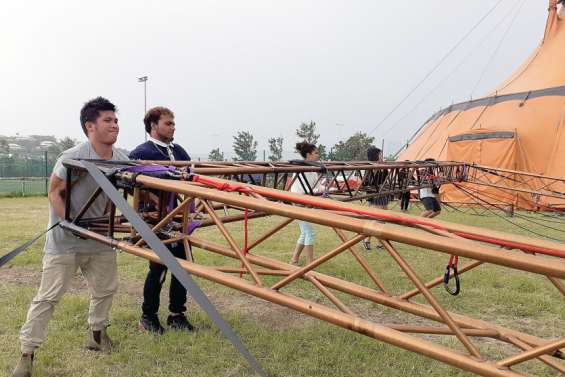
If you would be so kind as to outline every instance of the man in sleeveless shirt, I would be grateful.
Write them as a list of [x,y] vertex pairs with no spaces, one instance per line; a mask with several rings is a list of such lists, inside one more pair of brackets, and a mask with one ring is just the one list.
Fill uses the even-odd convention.
[[[93,240],[87,240],[75,237],[71,232],[55,226],[46,236],[40,287],[30,306],[25,324],[21,327],[20,336],[22,357],[11,377],[31,377],[34,352],[45,340],[48,323],[52,316],[56,305],[68,288],[77,269],[80,269],[87,282],[91,296],[88,317],[89,330],[86,348],[95,351],[110,351],[112,343],[106,332],[111,305],[118,286],[116,255],[111,248]],[[119,131],[116,107],[105,98],[99,97],[85,103],[80,113],[80,123],[88,140],[63,152],[57,160],[52,173],[48,192],[49,208],[49,228],[64,218],[68,171],[63,164],[64,160],[79,159],[128,160],[126,156],[114,147]],[[73,171],[71,178],[72,188],[70,217],[74,217],[99,186],[86,172]],[[85,214],[85,218],[99,217],[104,215],[109,201],[106,195],[100,194]]]

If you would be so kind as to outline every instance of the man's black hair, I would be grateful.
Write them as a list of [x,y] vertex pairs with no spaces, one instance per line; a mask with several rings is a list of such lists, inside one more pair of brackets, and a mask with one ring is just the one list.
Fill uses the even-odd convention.
[[116,106],[108,100],[100,96],[90,100],[84,104],[80,112],[80,120],[82,128],[84,133],[88,136],[86,126],[86,122],[95,122],[100,115],[100,111],[111,111],[116,112]]
[[367,157],[369,161],[380,161],[381,159],[381,149],[378,148],[374,146],[370,146],[367,150]]

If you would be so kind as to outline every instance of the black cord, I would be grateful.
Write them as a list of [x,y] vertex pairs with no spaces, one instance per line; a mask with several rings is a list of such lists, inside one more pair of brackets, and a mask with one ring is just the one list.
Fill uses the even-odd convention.
[[[528,221],[534,224],[556,231],[560,232],[564,232],[562,229],[554,228],[550,226],[544,224],[538,223],[538,222],[531,219],[531,217],[527,217],[521,214],[517,213],[513,214],[517,217],[525,219],[525,221]],[[500,197],[490,196],[487,194],[483,192],[481,192],[467,188],[467,189],[472,191],[476,194],[478,194],[483,195],[492,199],[500,199]],[[487,203],[500,209],[500,208],[493,204],[485,201]]]
[[[489,208],[479,203],[477,203],[487,210],[494,214],[496,216],[501,218],[511,224],[519,228],[528,232],[544,238],[559,242],[565,242],[565,240],[563,240],[548,236],[534,231],[530,229],[515,223],[511,221],[505,217],[500,215],[493,211]],[[464,189],[459,186],[458,184],[454,183],[454,186],[472,198],[474,198],[484,202],[490,205],[493,205],[476,196]]]
[[373,134],[398,108],[423,84],[428,78],[459,46],[498,6],[503,0],[499,0],[460,40],[443,56],[440,60],[408,94],[378,123],[371,131],[366,134],[370,135]]

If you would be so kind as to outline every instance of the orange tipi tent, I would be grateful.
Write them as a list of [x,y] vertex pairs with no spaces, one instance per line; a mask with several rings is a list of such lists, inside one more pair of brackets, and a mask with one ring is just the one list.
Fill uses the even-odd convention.
[[[399,154],[398,160],[421,160],[430,157],[440,160],[453,160],[565,178],[565,5],[558,6],[558,0],[551,0],[544,38],[538,47],[522,66],[497,88],[486,97],[452,105],[433,115],[416,135],[406,149]],[[461,194],[447,187],[442,194],[442,199],[448,201],[462,201]],[[527,203],[532,201],[515,194],[511,200],[526,208],[530,207]],[[564,205],[557,199],[543,198],[547,205]]]

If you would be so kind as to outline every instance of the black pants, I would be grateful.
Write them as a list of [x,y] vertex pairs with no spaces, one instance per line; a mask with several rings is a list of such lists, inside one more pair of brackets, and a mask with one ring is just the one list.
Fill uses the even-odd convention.
[[401,210],[408,210],[410,199],[410,192],[405,192],[401,194],[400,206]]
[[[157,263],[149,262],[149,271],[144,284],[144,300],[142,306],[142,312],[146,315],[155,315],[158,311],[160,303],[160,295],[161,289],[166,277],[167,267]],[[187,291],[176,278],[172,275],[169,293],[169,311],[173,313],[182,313],[186,311]],[[182,243],[174,243],[167,246],[175,257],[186,259],[185,249]]]

